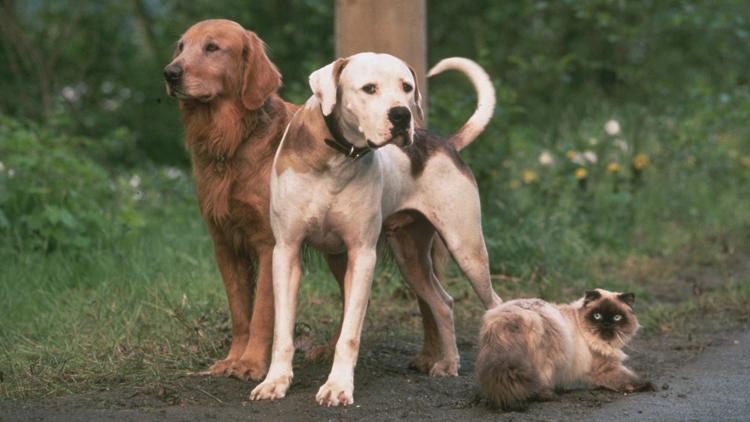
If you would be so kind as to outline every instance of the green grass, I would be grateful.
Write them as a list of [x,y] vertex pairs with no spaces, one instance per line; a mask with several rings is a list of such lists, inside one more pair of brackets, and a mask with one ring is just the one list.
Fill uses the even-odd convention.
[[117,245],[104,246],[73,258],[63,253],[22,255],[16,259],[5,257],[0,283],[2,291],[3,329],[0,338],[0,353],[6,381],[0,385],[0,394],[7,396],[41,395],[83,390],[104,383],[161,377],[165,372],[184,371],[201,367],[210,356],[219,356],[224,345],[227,327],[225,316],[226,303],[216,269],[212,261],[211,246],[198,219],[188,224],[174,224],[148,230],[146,235],[126,239]]
[[[190,178],[162,169],[147,168],[92,172],[95,176],[74,185],[65,181],[81,172],[71,171],[88,151],[71,149],[51,168],[43,161],[26,159],[38,151],[25,149],[31,136],[43,150],[66,143],[65,137],[48,139],[47,131],[18,125],[0,135],[0,151],[7,143],[17,149],[13,160],[5,157],[5,166],[18,170],[14,178],[0,171],[0,305],[0,398],[29,398],[92,391],[123,384],[145,389],[204,368],[225,355],[231,336],[224,290],[213,259],[212,247],[195,205]],[[658,335],[694,329],[690,321],[707,316],[718,322],[746,321],[750,314],[750,158],[743,116],[750,115],[750,99],[732,109],[697,113],[677,124],[668,117],[652,117],[643,122],[638,148],[650,161],[638,174],[631,164],[636,152],[617,150],[615,140],[601,135],[605,115],[584,118],[566,129],[564,141],[542,147],[524,138],[492,143],[486,140],[500,137],[501,129],[493,128],[463,154],[476,174],[482,192],[484,229],[496,289],[503,299],[534,296],[553,301],[571,301],[593,286],[637,293],[637,313],[646,332]],[[422,328],[413,295],[390,262],[377,270],[364,336],[407,334],[419,336]],[[338,288],[318,256],[309,258],[299,297],[299,321],[313,328],[313,342],[324,342],[336,326],[341,308]],[[474,336],[483,310],[468,284],[452,266],[444,283],[454,299],[459,336]],[[599,136],[598,162],[585,164],[585,183],[574,175],[582,166],[566,158],[567,152],[588,150],[590,136]],[[544,147],[556,157],[556,165],[544,168],[536,158]],[[637,126],[638,119],[622,119],[623,137],[636,137],[626,129]],[[90,217],[91,226],[68,221],[80,210]],[[607,164],[614,161],[622,164],[620,173],[607,172]],[[60,189],[38,189],[46,181],[58,182]],[[98,170],[99,160],[89,157],[87,166]],[[83,241],[65,243],[72,232]],[[133,172],[140,174],[140,184],[133,182]]]
[[[140,235],[129,237],[117,245],[104,246],[73,258],[63,253],[3,256],[4,269],[0,275],[2,326],[0,337],[0,369],[3,375],[0,396],[8,398],[37,397],[103,389],[122,383],[144,388],[202,369],[226,352],[230,337],[224,293],[212,256],[210,242],[195,211],[156,227],[147,227]],[[695,234],[675,252],[661,256],[598,254],[576,270],[583,278],[566,279],[567,275],[551,271],[513,280],[495,280],[495,287],[504,298],[540,295],[551,300],[573,300],[583,289],[594,286],[637,291],[641,322],[647,331],[662,332],[680,329],[685,317],[699,313],[733,319],[750,311],[750,286],[747,275],[728,275],[747,258],[748,246],[740,232],[710,230]],[[415,303],[392,265],[387,265],[377,273],[366,329],[420,333]],[[317,258],[311,258],[300,293],[300,321],[315,327],[314,341],[324,341],[336,324],[340,305],[337,287]],[[446,286],[455,299],[458,326],[472,331],[482,311],[469,286],[452,268]],[[691,283],[686,284],[680,277],[707,278],[701,297],[693,296]]]

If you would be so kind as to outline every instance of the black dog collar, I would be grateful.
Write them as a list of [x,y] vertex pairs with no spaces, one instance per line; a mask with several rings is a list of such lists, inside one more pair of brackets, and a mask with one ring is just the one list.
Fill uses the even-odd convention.
[[324,117],[326,125],[333,138],[334,139],[326,138],[324,140],[326,145],[340,153],[354,160],[357,160],[372,151],[370,147],[357,147],[348,141],[342,134],[337,122],[334,117],[334,112]]

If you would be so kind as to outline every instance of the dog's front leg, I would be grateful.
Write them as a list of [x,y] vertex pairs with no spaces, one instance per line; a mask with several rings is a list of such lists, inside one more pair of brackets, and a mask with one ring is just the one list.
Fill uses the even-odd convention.
[[253,262],[238,255],[228,242],[213,225],[208,225],[214,244],[214,252],[216,261],[222,277],[229,305],[232,325],[232,337],[230,349],[225,359],[216,362],[202,374],[229,374],[231,366],[242,356],[248,343],[250,318],[253,305],[253,289],[255,281],[252,274],[251,267]]
[[290,385],[293,376],[292,363],[294,353],[293,336],[294,324],[296,317],[296,309],[297,293],[301,276],[301,270],[299,253],[300,247],[299,242],[287,243],[279,243],[274,247],[273,256],[273,283],[275,316],[274,327],[274,336],[271,365],[264,381],[251,391],[250,400],[278,399],[284,397]]
[[357,359],[363,323],[370,294],[373,272],[376,262],[376,254],[375,245],[370,245],[358,249],[349,251],[349,263],[346,276],[346,285],[352,287],[346,295],[345,313],[339,339],[336,345],[333,366],[327,381],[319,390],[316,396],[317,403],[327,406],[346,405],[353,403],[353,374]]

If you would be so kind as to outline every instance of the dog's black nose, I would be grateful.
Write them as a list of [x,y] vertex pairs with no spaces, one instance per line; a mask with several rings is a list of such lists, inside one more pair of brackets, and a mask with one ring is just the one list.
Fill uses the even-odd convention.
[[182,75],[183,71],[181,66],[177,64],[170,64],[164,68],[164,77],[167,82],[173,83],[179,81]]
[[388,113],[388,117],[395,127],[403,128],[407,128],[409,125],[411,117],[411,112],[407,107],[401,106],[390,108]]

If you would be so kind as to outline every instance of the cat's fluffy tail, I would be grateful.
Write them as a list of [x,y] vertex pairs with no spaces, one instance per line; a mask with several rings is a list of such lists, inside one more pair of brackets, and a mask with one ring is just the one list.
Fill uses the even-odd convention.
[[[529,399],[533,397],[539,390],[540,384],[539,376],[530,362],[530,358],[525,351],[529,350],[524,343],[524,337],[515,333],[509,333],[506,328],[509,321],[505,320],[490,320],[486,319],[480,334],[480,348],[476,363],[476,373],[480,388],[481,395],[492,403],[506,410],[524,409]],[[522,324],[514,324],[511,320],[510,324],[517,327]]]

